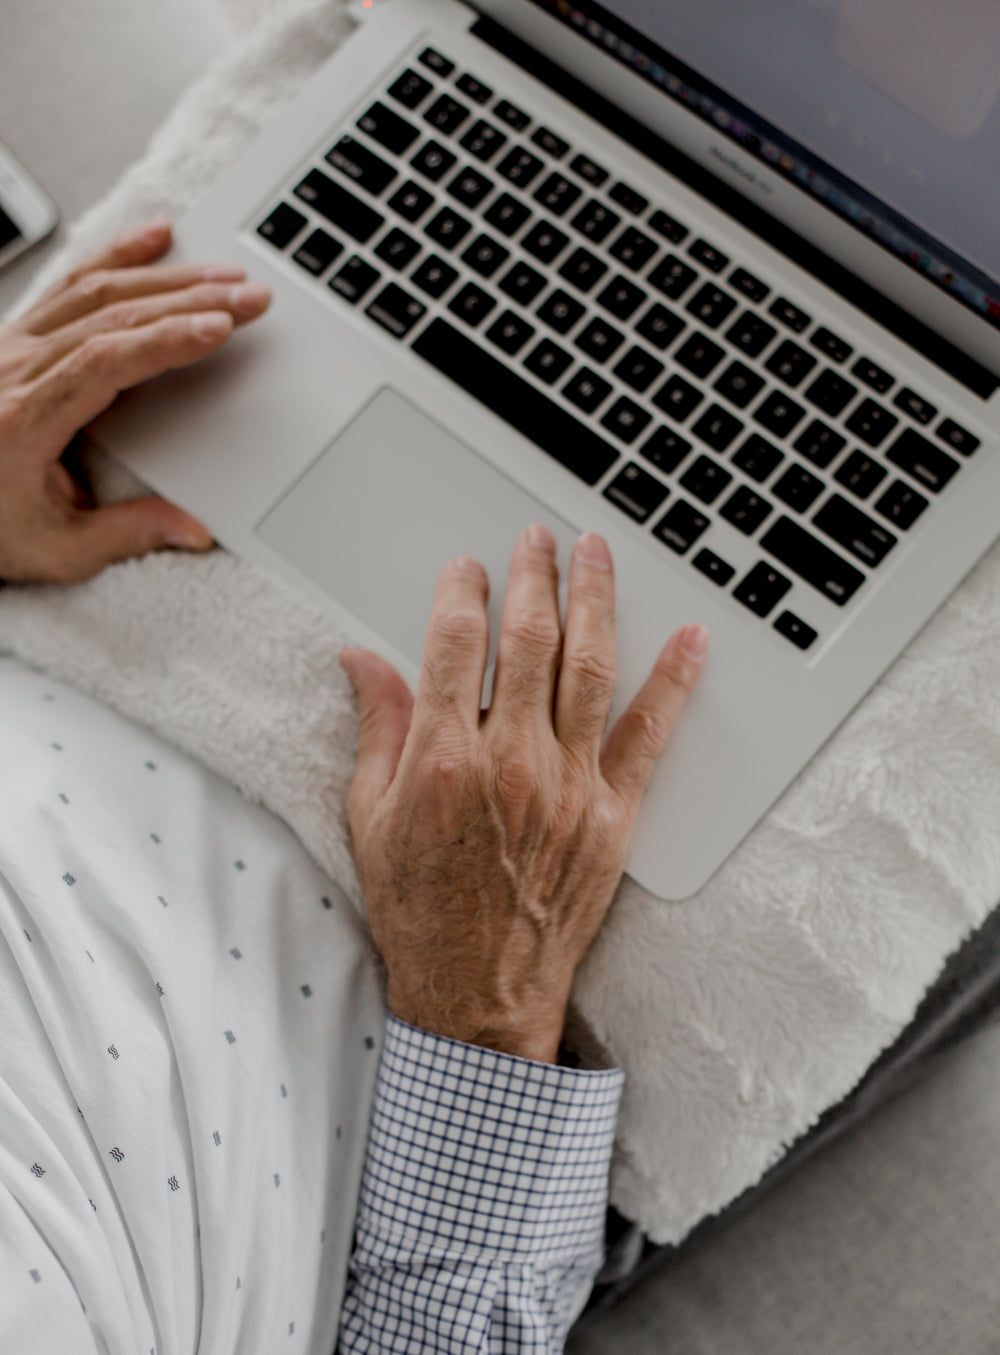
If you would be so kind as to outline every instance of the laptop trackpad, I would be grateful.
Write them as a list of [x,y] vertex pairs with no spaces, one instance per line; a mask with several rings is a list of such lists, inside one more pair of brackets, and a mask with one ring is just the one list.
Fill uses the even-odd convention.
[[579,531],[543,505],[393,389],[381,389],[258,525],[257,533],[287,561],[419,665],[437,576],[448,560],[458,555],[471,555],[484,565],[490,577],[491,665],[495,655],[504,588],[512,548],[519,533],[532,522],[544,522],[556,538],[563,568]]

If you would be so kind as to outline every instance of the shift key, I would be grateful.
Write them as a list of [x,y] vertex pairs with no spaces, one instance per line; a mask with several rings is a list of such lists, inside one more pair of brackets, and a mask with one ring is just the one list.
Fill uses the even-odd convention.
[[865,580],[865,575],[789,518],[782,516],[760,540],[760,546],[797,575],[838,605],[845,605]]
[[355,239],[361,242],[366,242],[385,221],[383,216],[340,185],[334,182],[318,170],[312,169],[293,191],[299,198]]

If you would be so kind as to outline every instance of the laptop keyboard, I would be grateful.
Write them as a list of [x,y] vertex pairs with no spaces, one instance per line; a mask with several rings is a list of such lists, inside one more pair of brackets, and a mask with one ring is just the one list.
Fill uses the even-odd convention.
[[261,237],[533,442],[664,546],[803,651],[819,639],[811,594],[845,608],[980,444],[974,435],[666,209],[575,148],[531,114],[433,48],[422,48],[307,172],[295,179],[256,227]]

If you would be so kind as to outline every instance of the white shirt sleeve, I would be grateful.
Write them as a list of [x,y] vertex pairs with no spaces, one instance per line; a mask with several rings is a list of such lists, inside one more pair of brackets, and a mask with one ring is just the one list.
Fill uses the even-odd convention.
[[381,1060],[347,1292],[342,1312],[339,1348],[343,1355],[388,1351],[424,1355],[431,1352],[550,1355],[561,1350],[569,1327],[583,1306],[602,1260],[609,1163],[624,1073],[580,1071],[535,1062],[437,1037],[390,1017]]

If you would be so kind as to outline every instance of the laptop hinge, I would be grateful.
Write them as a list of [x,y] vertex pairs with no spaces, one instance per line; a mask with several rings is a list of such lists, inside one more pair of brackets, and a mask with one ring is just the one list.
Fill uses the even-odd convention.
[[593,118],[760,237],[982,399],[988,399],[1000,386],[1000,379],[988,369],[767,212],[576,77],[572,75],[491,18],[482,15],[472,27],[471,32]]

